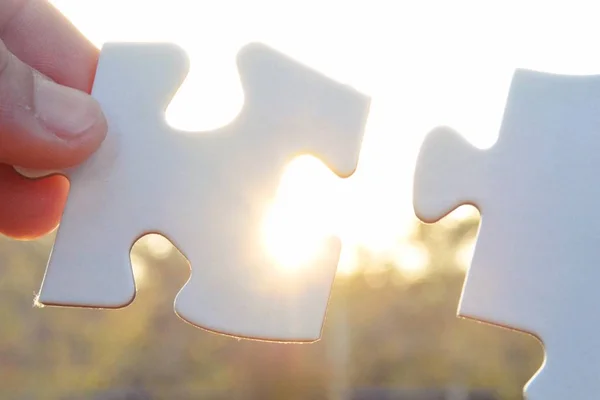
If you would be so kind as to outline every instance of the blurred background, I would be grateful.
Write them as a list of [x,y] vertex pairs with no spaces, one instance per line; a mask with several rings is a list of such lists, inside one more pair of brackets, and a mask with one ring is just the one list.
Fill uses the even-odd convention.
[[474,246],[480,215],[471,207],[462,207],[435,225],[417,223],[411,205],[413,165],[423,136],[436,125],[450,125],[481,149],[495,142],[513,69],[527,68],[558,73],[583,74],[600,72],[600,56],[594,50],[600,31],[593,2],[479,1],[306,1],[80,0],[54,0],[54,4],[99,48],[106,41],[175,41],[189,51],[193,70],[167,110],[167,121],[175,128],[185,130],[213,130],[233,119],[244,102],[235,63],[236,52],[247,42],[260,41],[372,97],[372,105],[358,169],[353,177],[340,181],[315,158],[300,157],[288,167],[270,220],[268,250],[277,257],[282,268],[288,268],[299,254],[312,251],[310,238],[325,231],[340,235],[344,248],[321,340],[315,344],[287,345],[233,339],[202,331],[183,323],[173,312],[173,299],[190,274],[187,260],[164,238],[153,234],[142,238],[135,244],[131,256],[138,292],[135,302],[123,310],[107,311],[32,307],[54,239],[54,233],[32,243],[0,239],[0,399],[215,399],[480,400],[521,399],[523,386],[543,363],[543,347],[529,335],[455,317],[461,290]]
[[34,294],[39,289],[52,238],[30,243],[0,240],[0,320],[0,399],[96,399],[100,400],[203,399],[444,400],[477,400],[522,399],[522,387],[540,366],[543,359],[542,346],[531,336],[455,317],[465,270],[457,261],[457,247],[472,240],[479,220],[474,218],[465,221],[416,227],[413,240],[423,246],[430,256],[425,273],[418,278],[402,273],[402,265],[365,250],[359,256],[359,267],[351,274],[337,275],[321,340],[312,344],[279,344],[235,339],[214,334],[192,327],[178,318],[173,311],[173,299],[190,274],[185,258],[162,237],[146,236],[135,245],[132,257],[139,292],[133,304],[121,310],[93,310],[32,307]]

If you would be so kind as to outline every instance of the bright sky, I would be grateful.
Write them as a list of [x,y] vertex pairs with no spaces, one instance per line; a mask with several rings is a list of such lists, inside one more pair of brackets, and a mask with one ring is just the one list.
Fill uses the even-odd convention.
[[[193,70],[168,110],[167,117],[172,126],[187,130],[213,129],[228,123],[239,111],[243,100],[234,58],[240,47],[251,41],[260,41],[337,80],[351,85],[373,99],[358,171],[352,178],[337,182],[323,165],[311,159],[295,162],[286,176],[275,220],[294,226],[297,242],[319,229],[331,229],[342,237],[345,247],[340,269],[348,271],[353,267],[353,251],[358,244],[380,253],[415,261],[403,241],[414,220],[411,199],[413,165],[423,136],[436,125],[448,125],[462,133],[478,147],[491,146],[496,138],[511,77],[515,68],[527,68],[558,73],[591,74],[600,73],[600,27],[594,2],[502,1],[491,2],[477,1],[305,0],[299,3],[270,0],[207,1],[177,0],[53,0],[54,4],[99,48],[106,41],[173,41],[184,47],[190,55]],[[299,249],[289,249],[289,231],[281,233],[279,225],[269,225],[272,250],[287,258]],[[336,200],[322,205],[319,200],[328,196]]]

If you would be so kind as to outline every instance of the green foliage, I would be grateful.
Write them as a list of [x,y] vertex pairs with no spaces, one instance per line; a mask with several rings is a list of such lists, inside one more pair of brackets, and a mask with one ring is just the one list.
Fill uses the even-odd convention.
[[416,226],[413,241],[427,250],[429,257],[428,274],[417,280],[409,279],[394,265],[367,262],[357,274],[336,279],[321,342],[312,344],[288,345],[234,339],[199,330],[182,322],[173,312],[173,299],[188,277],[189,268],[184,258],[175,250],[164,257],[153,257],[140,242],[134,248],[135,257],[143,262],[144,279],[138,282],[138,294],[133,304],[122,310],[88,310],[33,306],[34,294],[39,289],[53,237],[31,243],[0,240],[0,399],[64,399],[91,398],[118,399],[120,394],[134,390],[139,399],[188,398],[235,399],[337,399],[349,389],[363,387],[445,387],[490,388],[502,399],[520,399],[523,386],[541,365],[543,354],[541,345],[531,336],[455,317],[464,277],[456,256],[457,250],[474,238],[479,220],[472,218],[459,222]]

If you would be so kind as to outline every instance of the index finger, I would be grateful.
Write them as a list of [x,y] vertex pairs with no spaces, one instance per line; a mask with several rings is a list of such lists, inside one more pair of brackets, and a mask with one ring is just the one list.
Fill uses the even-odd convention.
[[3,0],[0,10],[0,37],[11,52],[24,62],[60,84],[72,87],[89,93],[92,87],[99,54],[98,49],[81,34],[78,30],[62,13],[46,0]]

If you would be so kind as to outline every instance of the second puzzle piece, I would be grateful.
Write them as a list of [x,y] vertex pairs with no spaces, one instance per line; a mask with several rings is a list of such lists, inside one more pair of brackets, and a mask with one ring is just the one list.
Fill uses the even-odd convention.
[[261,44],[251,44],[242,49],[237,58],[245,98],[242,110],[231,124],[215,131],[191,133],[175,131],[166,124],[163,113],[188,72],[188,57],[178,46],[167,44],[110,44],[103,45],[92,94],[101,104],[109,122],[109,133],[101,147],[87,162],[65,173],[71,182],[69,196],[39,295],[39,302],[46,305],[115,308],[128,305],[136,295],[129,250],[139,237],[152,232],[165,234],[191,263],[191,277],[175,298],[175,312],[191,324],[210,330],[236,336],[268,340],[313,341],[320,337],[328,300],[340,253],[340,242],[336,237],[323,244],[319,255],[292,278],[285,278],[265,253],[259,232],[267,203],[275,196],[284,168],[295,156],[306,153],[315,155],[340,177],[350,176],[356,168],[370,103],[369,98],[316,72]]
[[544,366],[525,389],[528,400],[597,399],[597,380],[600,367],[598,283],[600,276],[600,76],[564,76],[518,69],[514,75],[497,144],[487,150],[476,149],[449,128],[434,130],[423,143],[415,171],[414,206],[417,216],[425,222],[435,222],[460,205],[473,204],[480,210],[482,219],[471,267],[468,272],[459,308],[459,315],[532,333],[542,340],[547,355]]

